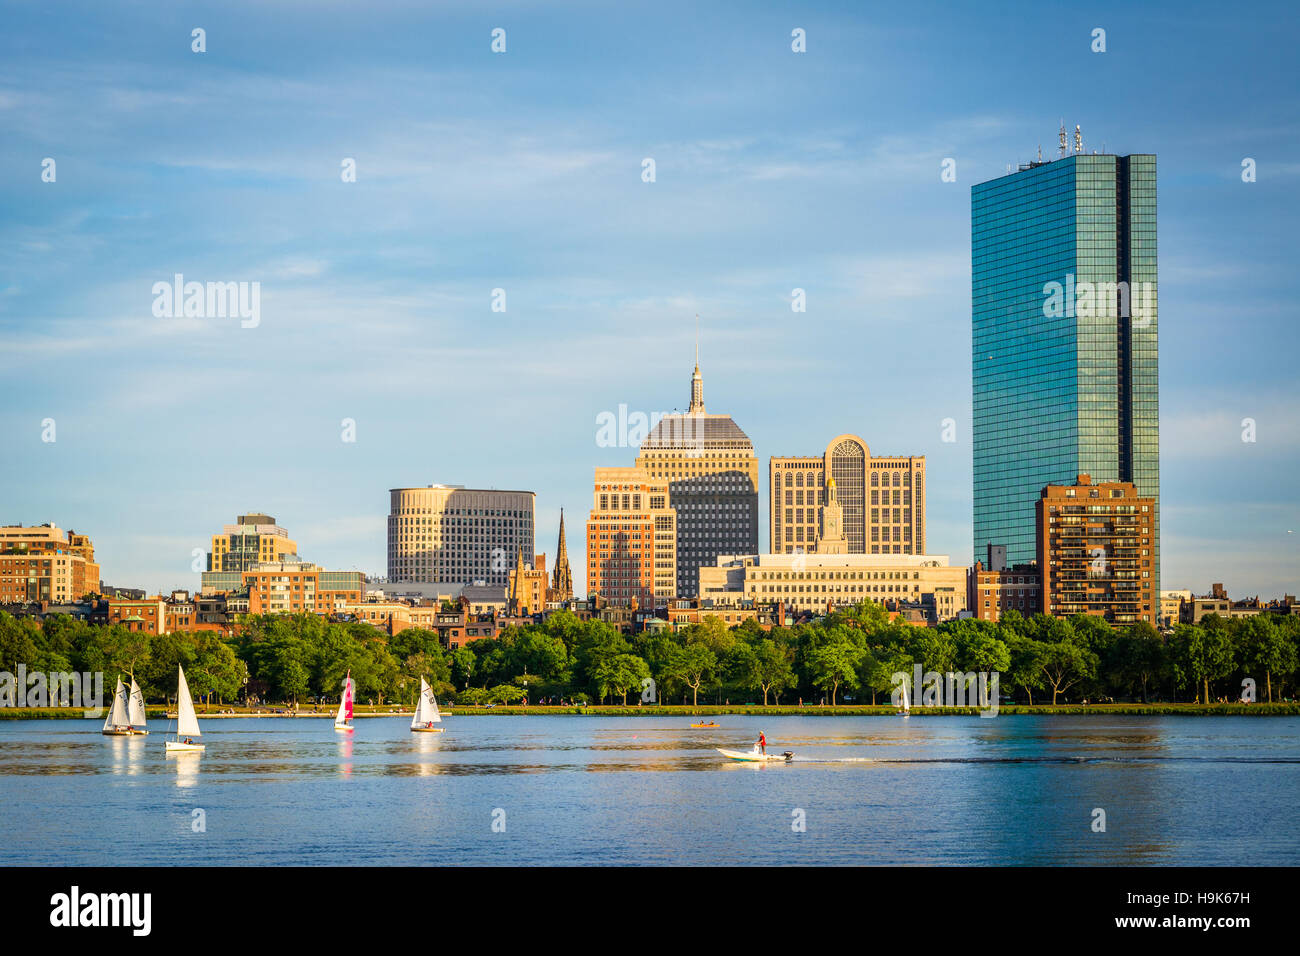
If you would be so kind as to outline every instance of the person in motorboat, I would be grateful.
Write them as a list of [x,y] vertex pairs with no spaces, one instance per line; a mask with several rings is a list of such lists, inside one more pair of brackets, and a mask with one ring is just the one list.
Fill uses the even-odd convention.
[[766,755],[766,739],[764,733],[760,731],[760,735],[758,740],[757,749],[760,749],[762,754]]

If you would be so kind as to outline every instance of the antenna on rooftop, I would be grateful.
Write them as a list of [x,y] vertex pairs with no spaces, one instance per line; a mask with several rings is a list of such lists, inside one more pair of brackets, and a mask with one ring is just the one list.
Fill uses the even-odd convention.
[[1065,126],[1062,117],[1059,134],[1059,149],[1061,158],[1065,158],[1067,151],[1067,135]]
[[1083,153],[1081,129],[1077,123],[1076,125],[1074,135],[1074,153]]

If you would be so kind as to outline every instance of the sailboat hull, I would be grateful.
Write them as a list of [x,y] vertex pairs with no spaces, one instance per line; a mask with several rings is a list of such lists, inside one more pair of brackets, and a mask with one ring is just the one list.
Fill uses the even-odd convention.
[[102,734],[108,736],[132,736],[134,732],[129,729],[125,729],[121,730],[117,729],[108,729],[102,730]]
[[334,730],[340,732],[352,732],[354,729],[354,727],[350,725],[340,724],[334,724]]
[[165,746],[166,753],[201,752],[205,749],[205,744],[199,744],[187,743],[176,741],[166,741]]
[[411,732],[439,733],[444,731],[444,728],[436,727],[411,727]]
[[144,736],[149,734],[149,730],[139,729],[132,729],[131,734],[136,735]]

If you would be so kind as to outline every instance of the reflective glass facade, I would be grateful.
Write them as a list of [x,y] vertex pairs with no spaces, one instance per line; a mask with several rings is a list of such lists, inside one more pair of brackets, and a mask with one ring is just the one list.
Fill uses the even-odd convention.
[[1034,507],[1047,483],[1072,483],[1081,472],[1101,481],[1132,481],[1140,495],[1157,499],[1150,576],[1159,592],[1156,202],[1156,157],[1077,154],[978,185],[972,189],[972,314],[974,555],[979,560],[989,543],[1006,545],[1009,565],[1036,560]]

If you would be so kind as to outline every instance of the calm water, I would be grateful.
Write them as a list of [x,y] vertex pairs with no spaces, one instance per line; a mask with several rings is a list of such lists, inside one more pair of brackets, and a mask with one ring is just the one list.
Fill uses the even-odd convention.
[[[105,738],[92,721],[0,721],[0,865],[15,864],[712,864],[1299,864],[1300,718],[915,717],[911,718],[717,717],[721,730],[690,730],[687,718],[516,717],[452,716],[443,734],[411,734],[408,718],[360,718],[354,735],[346,738],[321,719],[229,719],[205,721],[205,754],[164,757],[162,723],[146,738]],[[795,750],[796,762],[759,766],[726,762],[713,747],[746,748],[762,729],[772,751]],[[1093,808],[1106,810],[1106,833],[1092,832]],[[205,811],[206,833],[192,831],[193,809]],[[793,832],[794,808],[805,811],[806,832]],[[504,810],[505,832],[492,832],[494,810]]]

